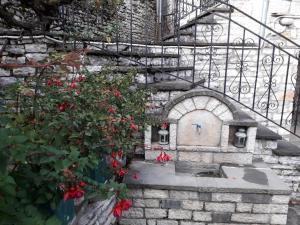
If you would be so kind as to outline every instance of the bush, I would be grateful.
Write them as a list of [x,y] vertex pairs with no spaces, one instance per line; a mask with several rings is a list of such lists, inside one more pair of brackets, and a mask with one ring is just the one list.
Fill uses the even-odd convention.
[[[29,79],[24,83],[19,83],[10,87],[5,93],[5,103],[1,108],[0,131],[0,224],[20,224],[24,225],[59,224],[58,219],[54,216],[54,212],[60,201],[83,197],[87,200],[99,196],[103,198],[116,194],[119,199],[125,198],[126,190],[124,185],[116,183],[114,179],[124,176],[126,170],[120,160],[131,151],[139,142],[133,138],[133,134],[142,130],[145,119],[144,112],[147,94],[144,90],[136,89],[131,91],[134,72],[126,74],[116,74],[109,69],[97,74],[92,74],[82,68],[79,61],[80,57],[73,53],[65,55],[56,55],[54,59],[42,65],[38,64],[33,65],[38,71],[37,75]],[[103,185],[88,176],[97,167],[100,160],[107,162],[110,166],[109,172],[111,179]],[[78,71],[71,74],[70,65]],[[100,171],[103,175],[106,171]]]

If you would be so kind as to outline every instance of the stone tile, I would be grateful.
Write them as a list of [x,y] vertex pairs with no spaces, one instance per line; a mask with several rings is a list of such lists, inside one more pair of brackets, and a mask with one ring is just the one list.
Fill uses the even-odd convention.
[[208,163],[212,163],[213,161],[213,153],[209,153],[193,152],[180,152],[182,151],[178,152],[178,157],[179,161],[190,161],[195,162]]
[[172,119],[177,120],[181,118],[182,114],[180,112],[173,108],[169,113],[168,116],[169,119]]
[[184,221],[182,221],[181,220],[180,225],[205,225],[205,223],[199,222]]
[[129,191],[128,195],[130,196],[128,197],[137,198],[143,198],[143,193],[142,189],[136,189],[130,188]]
[[263,223],[268,224],[270,219],[270,215],[268,214],[252,214],[240,213],[238,214],[232,214],[231,221],[233,222],[250,223]]
[[210,98],[210,99],[205,108],[206,110],[211,112],[218,106],[222,104],[218,99],[214,98]]
[[190,220],[192,217],[192,211],[179,209],[170,209],[168,214],[168,218],[173,219],[183,219]]
[[197,109],[201,109],[199,110],[205,109],[206,105],[210,98],[211,97],[203,96],[195,96],[197,97],[193,97],[193,100],[195,104],[196,108]]
[[144,216],[144,210],[141,208],[137,208],[133,207],[125,211],[123,211],[122,216],[122,217],[127,218],[143,218]]
[[182,204],[183,203],[179,200],[167,199],[163,200],[160,201],[160,206],[161,208],[170,209],[180,209]]
[[146,208],[145,211],[145,217],[148,218],[156,218],[154,219],[162,218],[166,218],[167,216],[167,210],[165,209],[150,208]]
[[204,203],[197,200],[196,201],[192,200],[183,200],[182,203],[182,207],[183,209],[194,210],[200,211],[204,209],[203,208]]
[[252,203],[237,203],[236,210],[238,212],[248,212],[250,213],[252,211],[253,205]]
[[231,213],[213,213],[212,216],[212,222],[217,223],[230,223],[231,221]]
[[227,202],[241,202],[242,197],[241,194],[229,193],[212,193],[212,201]]
[[286,225],[287,221],[287,215],[285,214],[282,215],[278,214],[274,214],[276,215],[271,215],[271,224],[275,224]]
[[235,204],[233,203],[218,203],[206,202],[205,205],[205,209],[206,211],[219,212],[235,212]]
[[271,201],[272,203],[283,204],[288,204],[290,200],[290,196],[288,195],[275,195],[273,196],[272,197]]
[[191,98],[187,98],[189,99],[184,99],[186,100],[182,101],[182,103],[187,110],[189,112],[190,112],[196,109],[196,108],[192,99]]
[[163,190],[149,189],[145,189],[144,192],[144,197],[147,198],[161,199],[168,198],[169,196],[169,195],[167,190]]
[[175,199],[185,200],[189,200],[198,199],[198,192],[188,191],[180,191],[170,190],[170,198]]
[[193,220],[196,221],[201,221],[205,222],[208,221],[206,222],[212,221],[212,216],[211,212],[202,212],[194,211],[193,214]]
[[178,102],[178,104],[174,106],[174,110],[175,109],[183,115],[187,113],[188,113],[188,111],[182,103],[181,101],[179,104]]
[[261,194],[242,194],[242,202],[251,203],[256,203],[267,204],[271,202],[272,195],[271,197],[271,195]]
[[157,220],[157,225],[178,225],[178,221],[174,220]]
[[288,210],[288,205],[276,204],[254,204],[253,207],[253,213],[276,213],[287,214]]
[[147,225],[146,223],[146,219],[129,219],[121,218],[119,222],[120,225]]

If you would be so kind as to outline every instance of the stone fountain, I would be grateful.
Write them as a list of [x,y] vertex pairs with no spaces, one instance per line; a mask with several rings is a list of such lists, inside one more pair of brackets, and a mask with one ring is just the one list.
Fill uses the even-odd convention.
[[[133,207],[123,215],[120,224],[127,225],[186,225],[231,224],[286,224],[290,191],[288,187],[262,162],[253,161],[253,153],[255,149],[255,142],[257,127],[257,122],[240,110],[226,98],[211,91],[198,89],[180,94],[166,105],[161,115],[164,121],[169,122],[169,143],[164,145],[159,144],[156,133],[157,127],[147,127],[145,134],[145,161],[133,161],[125,180],[130,190],[133,201]],[[245,130],[247,138],[243,146],[235,147],[235,133],[241,129]],[[154,160],[162,151],[168,153],[173,160],[165,163],[159,163]]]

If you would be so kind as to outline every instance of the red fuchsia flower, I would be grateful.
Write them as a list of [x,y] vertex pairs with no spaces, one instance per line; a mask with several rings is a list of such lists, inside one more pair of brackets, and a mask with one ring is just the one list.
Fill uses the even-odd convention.
[[161,126],[162,129],[167,129],[168,127],[168,123],[164,122]]
[[119,166],[118,162],[114,159],[112,159],[111,164],[111,165],[113,168],[117,168]]
[[132,207],[132,201],[128,199],[124,199],[120,201],[120,204],[123,210],[127,210]]
[[120,217],[122,215],[122,211],[123,211],[121,206],[117,204],[113,209],[113,215],[116,217]]
[[132,201],[127,199],[125,199],[120,201],[115,205],[115,207],[113,209],[113,214],[115,217],[119,217],[121,216],[123,211],[126,210],[128,210],[131,206],[132,208]]
[[170,160],[170,158],[169,154],[165,153],[164,152],[163,160],[166,162]]
[[109,106],[108,111],[107,109],[108,112],[113,114],[116,113],[116,109],[112,106]]
[[131,122],[130,127],[131,129],[135,131],[139,130],[138,129],[136,125],[132,123]]
[[84,75],[80,75],[76,80],[77,82],[81,82],[85,80],[86,79]]
[[126,170],[122,168],[121,167],[118,173],[119,176],[122,177],[126,174]]
[[111,156],[112,158],[116,158],[117,154],[116,152],[112,151]]
[[82,141],[79,137],[77,140],[76,138],[76,144],[79,145],[83,142]]
[[77,87],[77,83],[74,81],[73,81],[70,86],[72,89],[76,89]]
[[79,96],[80,92],[81,94],[80,90],[76,90],[75,92],[75,96]]
[[131,122],[132,121],[136,120],[135,119],[134,115],[130,115]]
[[71,187],[70,189],[66,189],[64,193],[64,201],[65,201],[76,198],[80,198],[84,195],[85,191],[78,185],[75,187]]
[[121,158],[123,156],[123,152],[120,148],[117,153],[117,155]]
[[68,105],[69,104],[65,102],[63,103],[58,104],[58,108],[60,112],[64,112],[66,109]]
[[157,155],[156,161],[161,162],[165,161],[164,160],[163,158],[163,154],[162,151],[159,155],[158,157]]
[[83,182],[85,181],[80,181],[79,184],[80,187],[84,187],[87,186],[87,183]]
[[114,90],[113,93],[114,96],[118,98],[122,97],[122,95],[120,91],[118,90]]

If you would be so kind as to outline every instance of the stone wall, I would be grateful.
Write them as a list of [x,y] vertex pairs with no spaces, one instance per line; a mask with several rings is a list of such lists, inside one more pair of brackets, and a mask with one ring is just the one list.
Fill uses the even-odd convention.
[[125,225],[187,225],[238,224],[286,224],[288,208],[289,196],[285,195],[269,194],[241,193],[231,192],[222,193],[212,191],[202,192],[178,190],[150,189],[145,188],[141,189],[131,189],[131,195],[133,199],[133,208],[123,214],[120,224]]

